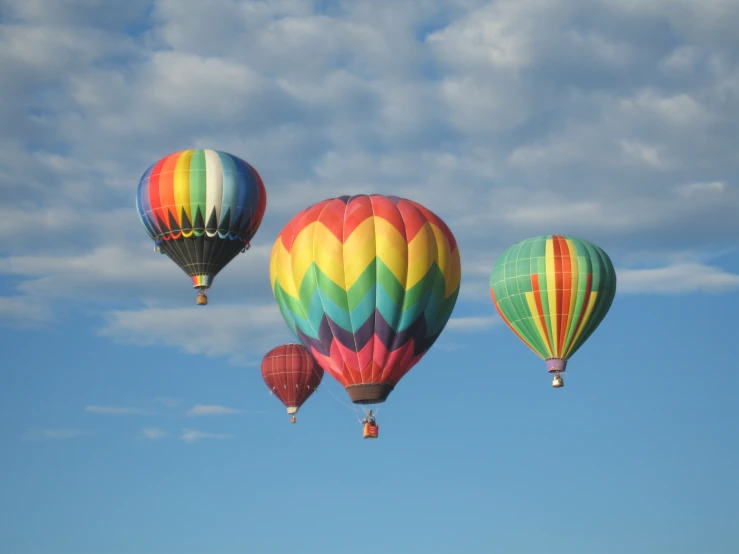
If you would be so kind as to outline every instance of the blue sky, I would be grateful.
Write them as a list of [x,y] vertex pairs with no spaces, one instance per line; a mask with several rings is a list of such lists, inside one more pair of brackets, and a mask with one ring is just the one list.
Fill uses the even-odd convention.
[[[191,1],[0,0],[0,235],[0,445],[0,551],[10,554],[315,553],[504,552],[508,554],[732,554],[739,551],[735,333],[734,309],[739,299],[739,198],[736,138],[739,134],[739,3],[726,1],[608,0],[433,0],[413,2]],[[267,261],[275,235],[300,208],[334,195],[373,192],[411,197],[444,217],[459,241],[464,271],[460,301],[441,339],[380,408],[381,440],[365,441],[345,392],[329,377],[303,408],[294,427],[261,380],[257,363],[271,347],[291,339],[270,292]],[[249,252],[236,258],[215,280],[207,309],[196,307],[187,276],[154,249],[136,215],[134,196],[141,173],[166,153],[192,147],[218,148],[244,158],[262,174],[268,193],[267,214]],[[569,363],[565,388],[555,392],[541,362],[499,321],[488,295],[488,277],[496,258],[510,243],[554,231],[594,240],[611,255],[618,273],[618,293],[608,318]]]

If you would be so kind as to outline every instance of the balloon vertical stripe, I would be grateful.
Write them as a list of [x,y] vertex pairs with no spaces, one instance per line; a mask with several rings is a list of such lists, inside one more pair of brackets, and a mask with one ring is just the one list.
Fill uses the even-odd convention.
[[557,342],[557,320],[559,312],[558,307],[559,294],[560,294],[557,281],[559,276],[557,272],[556,261],[554,253],[554,246],[557,242],[554,240],[546,242],[546,275],[545,279],[547,294],[546,319],[549,332],[549,338],[550,351],[555,352]]
[[570,345],[573,337],[575,326],[572,321],[576,316],[576,308],[578,301],[579,280],[578,261],[576,249],[570,240],[566,240],[569,257],[568,263],[569,281],[569,303],[564,307],[567,311],[567,320],[566,327],[568,331],[565,335],[565,345]]
[[585,329],[590,318],[598,295],[597,292],[592,292],[592,274],[588,274],[587,279],[586,290],[584,300],[582,306],[581,313],[573,340],[573,344],[576,344]]
[[148,188],[151,211],[149,217],[157,231],[155,238],[163,229],[167,228],[162,211],[162,204],[160,198],[159,183],[161,167],[166,159],[165,157],[155,165],[148,179],[143,178],[142,181],[148,183],[145,188],[139,185],[139,189]]
[[190,189],[190,169],[192,156],[192,152],[188,152],[178,158],[173,180],[173,186],[176,206],[180,206],[180,209],[176,210],[177,220],[179,226],[182,231],[182,235],[187,238],[192,235],[192,209]]
[[535,316],[535,323],[539,332],[545,341],[545,345],[549,358],[554,356],[547,323],[543,302],[546,293],[546,289],[542,290],[540,286],[540,282],[539,275],[532,275],[532,291],[526,294],[529,306]]

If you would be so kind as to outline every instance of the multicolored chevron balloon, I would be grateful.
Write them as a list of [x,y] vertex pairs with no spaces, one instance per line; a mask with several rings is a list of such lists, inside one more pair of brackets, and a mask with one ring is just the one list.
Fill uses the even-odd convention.
[[200,149],[177,152],[163,158],[148,169],[140,180],[137,197],[137,209],[142,222],[157,248],[191,277],[195,288],[199,289],[198,304],[207,304],[204,289],[209,288],[214,277],[237,255],[246,249],[259,227],[266,208],[266,190],[260,177],[252,166],[233,155],[213,150]]
[[346,388],[354,404],[370,404],[383,402],[403,376],[414,366],[436,341],[450,317],[458,295],[461,276],[460,254],[454,237],[444,222],[432,212],[415,202],[397,197],[376,195],[341,196],[323,201],[300,212],[285,226],[274,245],[271,259],[270,276],[274,294],[286,323],[323,368]]
[[585,240],[563,235],[547,235],[527,239],[505,250],[497,260],[490,279],[491,298],[502,318],[518,337],[546,362],[548,371],[555,374],[555,386],[563,386],[560,373],[565,371],[567,361],[582,345],[595,330],[607,314],[616,293],[616,274],[608,255],[597,246]]

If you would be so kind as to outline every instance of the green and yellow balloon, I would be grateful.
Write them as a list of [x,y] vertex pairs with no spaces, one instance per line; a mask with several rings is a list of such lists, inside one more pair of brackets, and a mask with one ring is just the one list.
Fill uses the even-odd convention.
[[520,339],[545,361],[548,371],[554,374],[553,384],[555,388],[563,387],[564,382],[561,374],[565,371],[568,360],[592,334],[607,314],[616,294],[616,274],[610,259],[604,251],[593,243],[567,235],[545,235],[524,240],[510,247],[502,253],[496,262],[490,278],[491,297],[498,312],[505,322]]

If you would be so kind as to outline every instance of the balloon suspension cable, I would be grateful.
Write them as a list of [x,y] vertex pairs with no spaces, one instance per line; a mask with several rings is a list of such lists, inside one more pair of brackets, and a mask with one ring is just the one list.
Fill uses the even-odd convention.
[[369,415],[368,414],[369,411],[373,412],[373,416],[376,417],[379,413],[380,407],[381,409],[382,404],[372,404],[368,410],[363,410],[365,411],[365,415]]
[[328,384],[325,379],[321,384],[321,387],[316,389],[316,393],[325,388],[328,392],[334,399],[334,400],[348,409],[354,412],[358,422],[362,423],[362,419],[360,419],[359,414],[357,410],[357,406],[353,404],[348,404],[340,399],[332,390]]
[[335,395],[331,388],[327,383],[326,380],[322,380],[320,388],[316,388],[316,393],[325,388],[332,397],[340,404],[355,412],[356,414],[356,406],[350,405],[343,401]]

